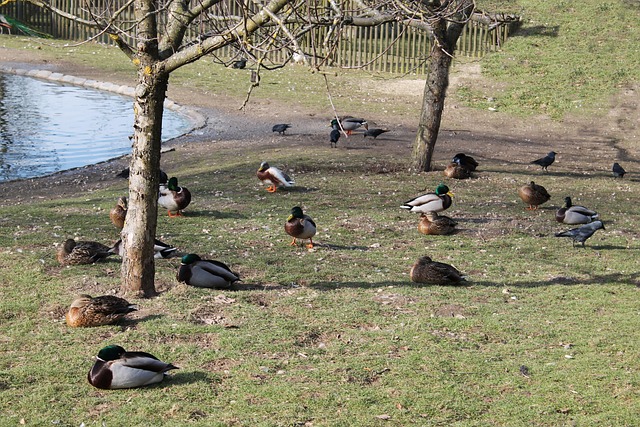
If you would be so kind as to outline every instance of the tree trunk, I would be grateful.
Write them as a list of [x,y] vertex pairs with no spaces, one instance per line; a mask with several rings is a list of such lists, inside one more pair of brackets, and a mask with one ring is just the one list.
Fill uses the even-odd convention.
[[136,0],[134,4],[136,18],[138,22],[137,33],[138,45],[133,61],[138,68],[134,105],[134,136],[130,166],[128,211],[124,229],[121,234],[125,251],[121,268],[122,289],[125,294],[140,297],[151,297],[156,295],[154,280],[155,270],[153,249],[157,223],[157,206],[159,179],[163,107],[168,84],[169,74],[159,67],[158,52],[157,24],[154,1],[144,0]]
[[[416,137],[414,141],[413,156],[414,167],[418,171],[430,171],[433,154],[438,135],[443,112],[446,94],[449,82],[449,71],[452,60],[451,56],[445,52],[445,47],[435,44],[428,61],[427,68],[427,76],[423,94],[422,109]],[[446,21],[442,20],[436,24],[446,26]]]
[[122,233],[125,255],[122,264],[122,285],[124,293],[140,297],[151,297],[156,295],[154,280],[155,269],[153,248],[157,223],[157,205],[159,180],[163,103],[165,99],[169,76],[161,75],[147,75],[142,69],[139,74],[134,105],[135,120],[134,127],[135,132],[130,166],[129,203],[126,223]]
[[414,168],[418,171],[430,171],[433,156],[441,122],[449,80],[449,73],[457,41],[468,19],[473,12],[473,2],[463,1],[457,12],[456,19],[449,21],[442,16],[432,22],[433,48],[427,63],[427,77],[423,94],[423,100],[421,114],[412,154]]

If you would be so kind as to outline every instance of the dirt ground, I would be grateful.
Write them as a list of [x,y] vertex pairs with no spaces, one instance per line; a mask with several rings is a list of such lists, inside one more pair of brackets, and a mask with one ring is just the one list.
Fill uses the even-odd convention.
[[[434,161],[434,165],[443,165],[457,152],[463,151],[482,161],[482,165],[501,164],[526,164],[552,150],[558,153],[557,163],[563,163],[563,168],[579,173],[586,169],[609,174],[613,161],[619,161],[627,170],[631,179],[639,161],[637,150],[640,137],[639,87],[627,87],[620,91],[606,108],[608,112],[602,118],[568,117],[558,123],[544,116],[517,119],[498,112],[473,110],[456,104],[453,96],[448,98]],[[296,123],[295,133],[288,137],[297,144],[327,144],[327,118],[332,114],[328,111],[321,113],[279,106],[272,102],[252,102],[246,112],[238,112],[242,93],[235,99],[215,97],[185,88],[170,87],[169,96],[173,101],[192,108],[208,119],[205,126],[166,144],[167,147],[179,147],[196,153],[211,150],[211,145],[222,146],[229,144],[263,145],[265,138],[272,140],[279,137],[269,131],[273,123]],[[65,197],[81,191],[92,191],[109,186],[119,179],[115,175],[128,165],[128,158],[124,157],[107,162],[58,173],[47,177],[9,182],[0,184],[0,206],[19,204],[33,199]],[[133,81],[120,81],[99,70],[79,67],[67,62],[51,63],[35,56],[33,51],[27,52],[0,48],[0,58],[5,66],[16,68],[44,69],[64,74],[133,86]],[[415,118],[394,118],[393,136],[385,138],[384,150],[392,155],[396,151],[399,158],[408,157],[415,133]],[[368,87],[363,83],[365,90],[376,91],[380,96],[400,98],[419,106],[423,85],[421,80],[405,79]],[[451,77],[451,91],[461,84],[481,89],[488,96],[500,90],[499,85],[493,84],[482,77],[478,62],[455,69]],[[374,117],[373,121],[385,122],[385,117]],[[287,139],[280,137],[277,142],[286,143]],[[571,159],[580,158],[579,164]]]

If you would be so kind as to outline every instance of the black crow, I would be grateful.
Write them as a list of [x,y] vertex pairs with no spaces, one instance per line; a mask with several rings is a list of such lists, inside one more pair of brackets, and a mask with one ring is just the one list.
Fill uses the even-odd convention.
[[543,170],[547,171],[547,167],[551,165],[555,160],[555,155],[557,154],[553,151],[551,151],[544,157],[530,162],[530,164],[536,164],[542,167]]
[[370,136],[374,138],[375,139],[380,135],[386,132],[389,132],[389,130],[385,129],[381,129],[375,128],[373,129],[369,129],[364,132],[364,137]]
[[623,178],[625,173],[627,172],[625,170],[618,162],[614,163],[612,168],[613,176],[616,178]]
[[286,130],[291,127],[291,124],[277,124],[272,127],[272,132],[277,132],[282,135],[284,135]]

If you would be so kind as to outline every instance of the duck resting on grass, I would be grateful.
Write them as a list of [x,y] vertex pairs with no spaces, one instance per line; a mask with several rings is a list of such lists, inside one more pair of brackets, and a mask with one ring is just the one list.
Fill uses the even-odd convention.
[[87,376],[89,383],[98,389],[121,389],[141,387],[161,382],[170,370],[179,369],[172,364],[163,362],[151,354],[144,352],[127,352],[123,347],[116,345],[109,345],[100,350],[92,367]]
[[455,163],[471,172],[475,171],[479,164],[474,158],[463,153],[457,153],[452,159],[452,163]]
[[296,182],[285,173],[276,167],[271,166],[266,162],[262,162],[256,173],[259,180],[263,183],[269,185],[265,190],[272,193],[276,192],[278,187],[292,187]]
[[91,241],[76,241],[73,239],[68,239],[57,249],[57,259],[61,265],[65,266],[68,265],[92,264],[113,254],[109,247],[100,243]]
[[191,203],[191,193],[187,188],[178,186],[178,180],[175,176],[169,179],[167,186],[161,184],[159,192],[158,205],[166,209],[167,209],[169,217],[182,216],[182,211]]
[[462,274],[454,267],[448,264],[434,261],[428,256],[423,256],[417,260],[410,270],[410,277],[413,282],[420,283],[438,285],[453,285],[466,284],[466,280]]
[[128,207],[127,204],[127,198],[123,196],[124,197],[119,197],[116,206],[110,210],[110,218],[115,227],[121,230],[123,229]]
[[219,261],[211,260],[202,260],[197,254],[187,254],[182,257],[181,263],[176,276],[177,280],[191,286],[203,288],[228,289],[236,282],[240,280],[239,275],[231,270],[227,265]]
[[309,239],[309,244],[306,245],[309,249],[313,248],[313,243],[312,238],[316,233],[316,225],[312,218],[304,213],[301,207],[297,206],[291,209],[291,213],[288,217],[284,227],[287,234],[293,237],[293,241],[291,242],[291,246],[295,246],[297,243],[297,239],[306,240],[304,239]]
[[[174,247],[162,242],[158,239],[154,239],[154,259],[165,259],[175,257],[178,255],[177,248]],[[124,246],[120,238],[109,250],[111,253],[116,254],[122,257],[124,256]]]
[[572,225],[579,224],[586,224],[598,219],[599,215],[594,211],[586,208],[586,207],[578,205],[573,205],[571,198],[567,196],[564,200],[565,200],[564,206],[557,211],[555,217],[558,222]]
[[538,206],[548,201],[551,197],[550,195],[544,187],[535,183],[533,180],[529,183],[519,188],[518,192],[519,196],[524,203],[530,205],[526,208],[529,210],[534,210],[538,209]]
[[412,212],[424,213],[431,212],[440,212],[446,210],[451,206],[453,193],[451,193],[448,187],[444,184],[439,184],[436,188],[434,193],[429,193],[419,196],[408,201],[401,205],[401,209],[406,209]]
[[456,163],[452,162],[446,167],[444,171],[444,175],[449,178],[458,179],[466,179],[471,177],[471,173],[470,170]]
[[65,317],[67,325],[73,327],[91,327],[107,325],[116,323],[129,313],[137,310],[136,306],[122,298],[110,295],[92,297],[89,295],[83,294],[74,299]]
[[430,235],[448,235],[453,233],[457,224],[454,220],[447,216],[441,216],[434,212],[428,212],[423,214],[422,213],[418,226],[418,231],[423,234]]

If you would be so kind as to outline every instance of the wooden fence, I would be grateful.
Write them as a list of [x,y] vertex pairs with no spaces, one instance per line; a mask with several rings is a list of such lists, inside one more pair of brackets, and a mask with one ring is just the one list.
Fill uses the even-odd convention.
[[[429,34],[425,31],[392,22],[373,27],[347,27],[343,29],[336,43],[318,54],[324,57],[329,49],[329,65],[346,68],[359,68],[374,72],[406,73],[420,75],[426,74],[426,59],[430,49]],[[22,1],[16,1],[0,7],[0,14],[8,16],[46,33],[51,34],[54,38],[77,41],[82,41],[95,37],[95,30],[84,26]],[[481,57],[488,53],[499,49],[518,25],[519,21],[516,16],[502,22],[483,23],[473,20],[466,25],[457,45],[457,55],[469,57]],[[313,46],[322,46],[329,30],[327,27],[320,27],[306,34],[299,42],[301,49],[307,53],[313,53]],[[51,0],[51,5],[64,11],[73,11],[87,21],[91,18],[82,1],[74,0]],[[242,55],[232,46],[228,46],[215,53],[217,57],[226,60]],[[279,51],[269,55],[267,59],[273,63],[281,63],[291,56],[291,51]],[[205,23],[194,23],[187,35],[187,39],[195,39],[202,30],[208,30]],[[100,35],[95,41],[106,43],[113,43],[106,35]],[[110,4],[113,10],[118,9],[119,0]],[[133,22],[133,12],[131,8],[127,18]]]

